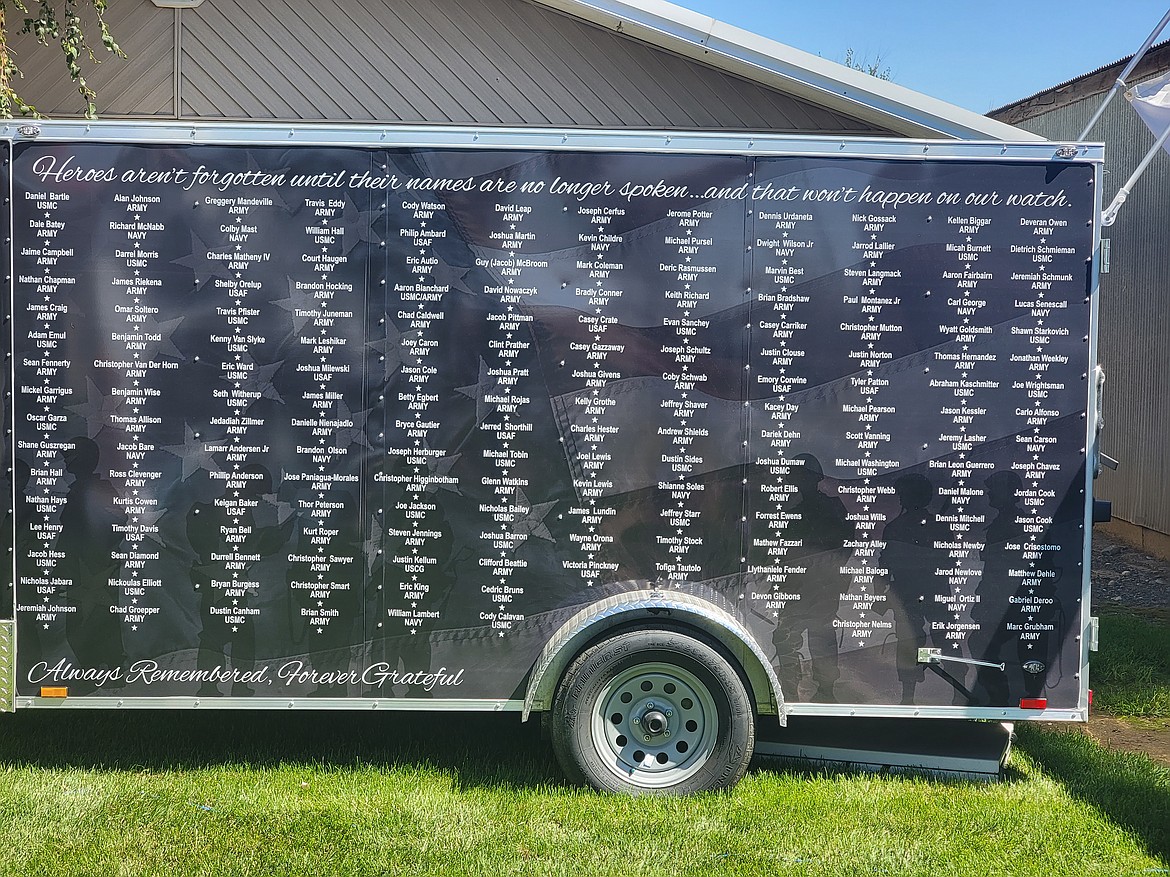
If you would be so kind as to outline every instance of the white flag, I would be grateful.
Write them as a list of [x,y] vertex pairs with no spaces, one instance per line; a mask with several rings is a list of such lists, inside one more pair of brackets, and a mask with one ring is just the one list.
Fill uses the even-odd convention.
[[[1157,139],[1170,127],[1170,71],[1161,76],[1135,86],[1126,91],[1126,97],[1131,103],[1133,107]],[[1163,147],[1170,153],[1170,140]]]

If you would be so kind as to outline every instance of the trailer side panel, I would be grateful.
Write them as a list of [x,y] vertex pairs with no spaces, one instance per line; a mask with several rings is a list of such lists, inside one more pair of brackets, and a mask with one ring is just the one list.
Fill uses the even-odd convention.
[[1050,715],[1083,713],[1087,680],[1081,668],[1091,394],[1096,161],[953,150],[928,158],[870,144],[841,155],[782,147],[602,148],[393,146],[365,131],[335,145],[272,142],[180,143],[169,137],[53,136],[13,144],[14,456],[19,698],[33,705],[45,686],[68,686],[70,700],[201,698],[203,703],[520,705],[531,669],[556,631],[590,605],[624,594],[683,594],[740,625],[781,686],[775,698],[805,712],[934,710],[991,717],[1045,703]]

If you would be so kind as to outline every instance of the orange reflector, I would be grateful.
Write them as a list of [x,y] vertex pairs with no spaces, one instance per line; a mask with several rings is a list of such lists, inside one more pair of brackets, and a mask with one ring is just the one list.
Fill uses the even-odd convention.
[[1041,710],[1046,709],[1047,703],[1046,698],[1024,698],[1020,700],[1020,709],[1032,709]]
[[56,687],[42,686],[40,690],[40,696],[44,698],[63,698],[67,697],[68,691],[67,687]]

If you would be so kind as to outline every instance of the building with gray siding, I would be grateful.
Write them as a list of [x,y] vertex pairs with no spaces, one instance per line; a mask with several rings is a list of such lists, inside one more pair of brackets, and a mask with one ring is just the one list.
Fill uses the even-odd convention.
[[[129,59],[108,58],[85,73],[98,95],[100,117],[199,120],[338,121],[556,127],[736,130],[791,133],[1019,139],[1020,130],[658,0],[323,0],[120,0],[109,5],[108,22]],[[40,112],[55,118],[83,114],[85,105],[64,73],[58,47],[40,47],[30,37],[14,37],[11,45],[25,75],[22,93]]]
[[[1098,495],[1113,502],[1114,522],[1105,527],[1117,535],[1161,556],[1170,557],[1170,403],[1170,309],[1167,305],[1170,284],[1170,155],[1160,152],[1121,208],[1116,223],[1102,232],[1109,242],[1109,271],[1101,279],[1099,357],[1106,374],[1102,450],[1121,462],[1117,471],[1104,470],[1097,485]],[[1126,59],[992,112],[993,117],[1051,139],[1073,139],[1080,134],[1130,59]],[[1103,196],[1106,206],[1156,140],[1126,100],[1115,99],[1088,137],[1107,145]],[[1131,86],[1170,71],[1170,41],[1153,47],[1128,80]]]

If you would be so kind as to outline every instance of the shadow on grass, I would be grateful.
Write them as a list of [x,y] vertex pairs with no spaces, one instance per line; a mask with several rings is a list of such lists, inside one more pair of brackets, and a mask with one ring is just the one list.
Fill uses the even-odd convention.
[[48,769],[76,769],[177,771],[239,765],[260,769],[294,765],[319,768],[367,766],[379,769],[427,766],[452,774],[458,787],[530,788],[566,785],[548,744],[541,739],[539,721],[521,722],[519,714],[442,713],[395,713],[391,715],[346,711],[265,712],[93,711],[48,712],[28,711],[0,718],[0,768],[30,766]]
[[1170,866],[1170,771],[1147,759],[1103,748],[1085,735],[1076,731],[1054,731],[1018,725],[1016,745],[1038,763],[1047,774],[1062,784],[1070,794],[1088,803],[1116,824],[1128,830],[1144,843],[1148,852]]
[[[295,766],[318,769],[368,767],[381,770],[429,768],[450,774],[457,788],[525,789],[569,788],[536,721],[521,722],[518,714],[315,711],[288,713],[257,711],[59,711],[29,711],[0,717],[0,769],[25,766],[54,770],[182,771],[237,766],[260,769]],[[1049,732],[1017,726],[1018,746],[1076,795],[1140,837],[1151,853],[1170,863],[1170,772],[1133,757],[1103,749],[1080,734]],[[750,770],[801,776],[853,776],[872,772],[847,766],[756,757]],[[934,776],[918,770],[885,774],[952,784],[981,783],[985,780]],[[1018,782],[1026,778],[1009,765],[999,781]]]
[[[104,710],[50,711],[28,710],[0,718],[0,767],[33,767],[52,770],[179,771],[238,766],[261,770],[279,767],[405,769],[432,768],[450,775],[458,788],[527,789],[569,787],[547,741],[542,738],[538,719],[522,722],[516,713],[462,713],[319,711],[246,711]],[[981,784],[987,780],[940,775],[920,770],[873,770],[845,764],[804,762],[797,759],[756,756],[749,770],[801,776],[837,776],[878,775],[923,779],[949,784]],[[1021,780],[1019,773],[1008,767],[1000,780]]]

